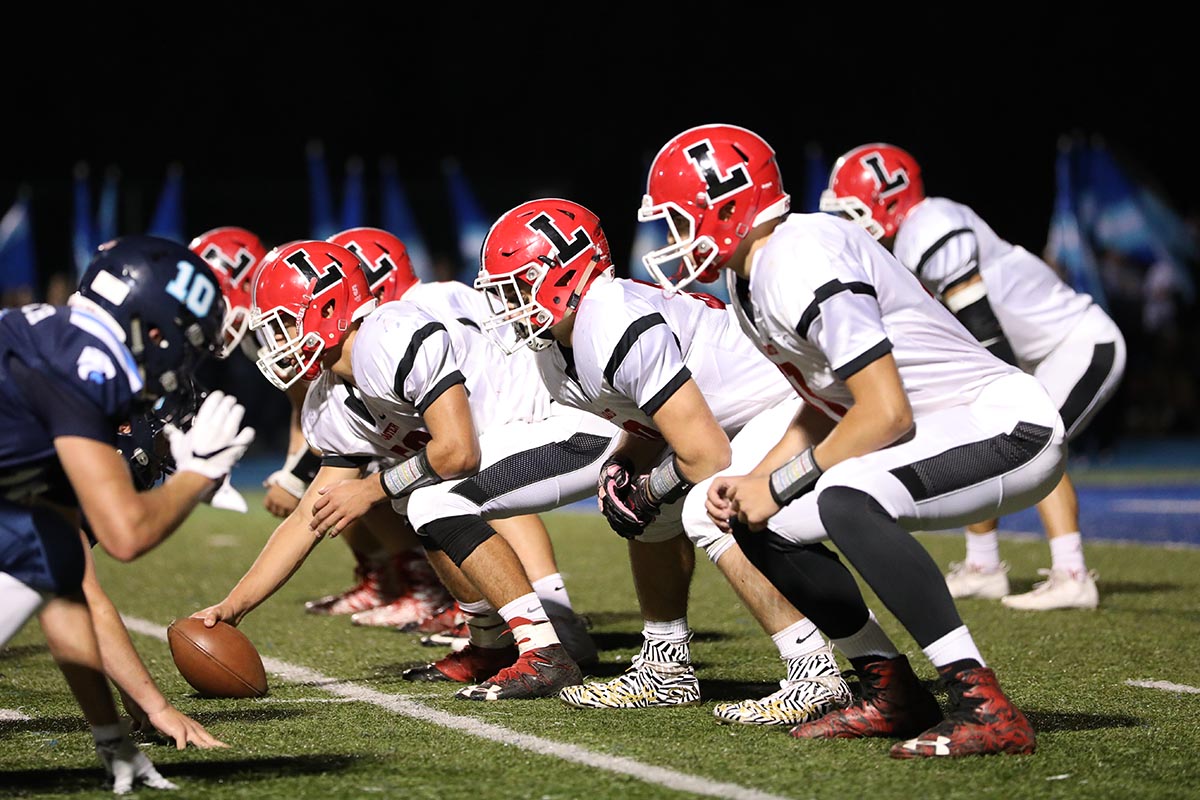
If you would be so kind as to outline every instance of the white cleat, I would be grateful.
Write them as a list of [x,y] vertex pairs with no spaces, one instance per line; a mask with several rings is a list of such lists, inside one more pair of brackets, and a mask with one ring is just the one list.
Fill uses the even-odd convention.
[[1002,561],[999,566],[993,569],[983,570],[964,561],[950,563],[950,570],[944,577],[952,597],[956,599],[967,598],[1000,599],[1009,594],[1010,587],[1007,573],[1010,565]]
[[1001,601],[1006,607],[1022,610],[1046,610],[1070,608],[1091,609],[1097,608],[1099,598],[1096,583],[1097,573],[1093,571],[1078,573],[1062,570],[1038,569],[1039,574],[1046,576],[1046,580],[1035,583],[1031,591],[1022,594],[1005,596]]

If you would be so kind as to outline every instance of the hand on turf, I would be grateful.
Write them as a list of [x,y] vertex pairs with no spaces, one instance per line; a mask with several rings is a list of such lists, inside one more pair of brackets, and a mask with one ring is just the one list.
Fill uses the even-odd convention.
[[215,390],[205,398],[186,433],[169,423],[164,428],[176,466],[176,472],[189,471],[198,473],[212,480],[220,481],[227,475],[253,441],[255,434],[254,427],[240,427],[245,411],[234,396]]
[[114,739],[95,743],[96,752],[112,780],[112,790],[114,794],[127,794],[132,790],[135,782],[143,783],[151,788],[158,789],[173,790],[178,788],[175,784],[162,777],[150,760],[127,735],[124,734]]
[[335,537],[352,523],[366,514],[374,505],[387,499],[378,475],[374,474],[362,479],[344,480],[321,488],[313,507],[313,517],[310,523],[310,529],[317,533]]
[[221,748],[228,747],[228,745],[212,736],[201,724],[179,711],[169,703],[165,708],[148,716],[149,724],[162,735],[174,741],[178,750],[184,750],[189,743],[200,749]]

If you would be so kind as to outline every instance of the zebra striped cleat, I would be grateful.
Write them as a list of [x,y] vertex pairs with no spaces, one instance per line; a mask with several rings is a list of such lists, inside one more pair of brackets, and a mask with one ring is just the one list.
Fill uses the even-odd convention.
[[779,690],[763,698],[717,704],[713,712],[718,722],[725,724],[766,725],[795,725],[819,718],[832,711],[849,705],[852,700],[851,690],[839,671],[831,646],[827,645],[820,650],[803,657],[787,660],[787,678],[781,682]]

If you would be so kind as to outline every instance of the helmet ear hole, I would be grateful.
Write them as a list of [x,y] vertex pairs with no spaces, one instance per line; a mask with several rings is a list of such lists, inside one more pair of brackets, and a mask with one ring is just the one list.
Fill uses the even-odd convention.
[[718,218],[724,222],[728,221],[734,217],[737,203],[736,200],[730,200],[721,206],[718,210]]
[[334,312],[335,302],[332,298],[322,306],[320,311],[321,317],[327,319],[332,317]]

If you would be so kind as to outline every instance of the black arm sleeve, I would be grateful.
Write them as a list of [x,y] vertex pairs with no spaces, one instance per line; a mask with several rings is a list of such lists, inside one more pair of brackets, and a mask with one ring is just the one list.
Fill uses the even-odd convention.
[[974,337],[997,357],[1014,366],[1018,366],[1017,358],[986,296],[958,310],[955,315]]

